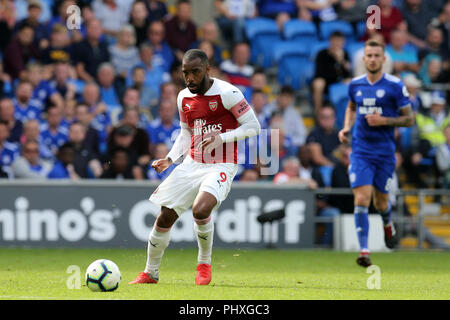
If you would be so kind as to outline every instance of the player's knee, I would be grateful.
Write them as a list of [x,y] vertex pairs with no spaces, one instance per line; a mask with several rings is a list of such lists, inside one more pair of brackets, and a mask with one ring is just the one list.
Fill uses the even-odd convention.
[[192,209],[192,210],[194,218],[197,219],[202,220],[207,218],[210,216],[212,209],[210,206],[203,203],[197,203],[196,205],[195,203]]
[[164,210],[164,208],[158,216],[155,223],[157,227],[164,228],[171,228],[173,224],[174,224],[178,217],[178,216],[174,210],[168,209],[172,211]]
[[385,212],[388,208],[388,201],[387,201],[384,199],[380,199],[374,198],[374,205],[375,209],[379,212]]
[[359,206],[368,207],[370,204],[370,197],[367,196],[363,194],[357,194],[354,196],[355,206]]

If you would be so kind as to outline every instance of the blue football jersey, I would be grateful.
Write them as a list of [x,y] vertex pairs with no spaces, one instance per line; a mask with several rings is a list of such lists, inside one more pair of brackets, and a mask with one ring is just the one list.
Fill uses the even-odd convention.
[[400,79],[394,76],[388,74],[384,74],[376,83],[370,83],[366,75],[355,78],[350,82],[348,92],[349,98],[356,106],[356,116],[352,140],[352,148],[355,153],[365,154],[369,156],[384,156],[388,155],[393,157],[395,152],[394,127],[390,126],[369,127],[365,115],[377,113],[385,117],[397,117],[401,114],[400,109],[411,105],[408,91]]
[[48,127],[49,126],[43,126],[41,130],[41,137],[42,141],[47,148],[51,150],[54,155],[56,155],[58,151],[59,147],[60,147],[65,143],[68,141],[68,133],[69,133],[67,128],[63,126],[59,126],[56,132],[52,132]]

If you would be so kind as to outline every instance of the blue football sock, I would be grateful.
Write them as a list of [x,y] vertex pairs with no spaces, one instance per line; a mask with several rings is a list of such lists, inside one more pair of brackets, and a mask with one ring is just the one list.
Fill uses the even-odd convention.
[[360,246],[361,251],[368,251],[368,244],[369,224],[368,211],[368,207],[359,206],[355,206],[354,214],[355,220],[355,225],[357,233],[357,235]]
[[390,203],[388,203],[388,208],[383,212],[379,212],[382,218],[383,222],[384,225],[388,225],[391,220],[391,215],[392,207]]

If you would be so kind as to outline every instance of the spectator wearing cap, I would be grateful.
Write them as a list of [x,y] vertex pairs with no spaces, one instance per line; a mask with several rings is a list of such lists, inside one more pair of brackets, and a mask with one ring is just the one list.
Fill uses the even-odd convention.
[[335,83],[346,81],[350,79],[351,75],[351,66],[349,57],[347,53],[344,49],[345,37],[340,31],[336,31],[331,34],[329,41],[330,43],[329,47],[322,50],[318,53],[315,62],[315,74],[312,83],[313,99],[314,107],[316,112],[322,107],[324,94],[328,93],[329,86]]
[[101,24],[99,20],[93,18],[87,21],[86,30],[87,34],[84,40],[74,45],[73,54],[76,70],[79,78],[84,81],[89,82],[94,81],[96,76],[99,65],[104,62],[108,62],[110,59],[108,48],[106,43],[100,40],[103,33]]
[[171,47],[179,61],[181,61],[184,53],[188,50],[192,43],[197,40],[197,26],[192,20],[192,8],[189,0],[177,0],[176,13],[170,20],[165,22],[166,36],[166,40]]
[[41,158],[39,152],[39,145],[38,141],[34,140],[27,140],[22,144],[21,149],[21,155],[15,159],[11,166],[12,171],[15,178],[21,179],[26,179],[45,180],[52,167],[52,163],[48,161]]
[[39,59],[39,52],[33,41],[34,41],[34,30],[31,25],[24,23],[19,26],[17,34],[10,42],[8,46],[5,49],[3,59],[4,71],[13,79],[19,78],[19,76],[25,76],[21,73],[25,70],[26,63]]

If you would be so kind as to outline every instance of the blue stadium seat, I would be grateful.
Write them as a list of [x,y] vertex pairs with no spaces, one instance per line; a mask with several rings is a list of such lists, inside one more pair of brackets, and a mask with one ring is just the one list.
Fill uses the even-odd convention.
[[312,43],[318,41],[318,37],[317,30],[314,23],[297,19],[293,19],[286,22],[283,27],[283,34],[285,39],[295,41],[300,40],[306,43]]
[[328,40],[331,34],[336,31],[339,31],[343,33],[348,41],[355,40],[356,36],[355,38],[354,31],[352,25],[348,22],[339,20],[335,20],[333,21],[329,21],[321,22],[319,26],[321,40]]
[[311,45],[310,54],[310,59],[311,61],[315,61],[317,54],[322,50],[329,47],[329,41],[318,41]]
[[281,40],[281,34],[275,21],[267,18],[255,18],[246,21],[245,28],[246,35],[249,40],[251,49],[251,54],[250,61],[254,64],[258,65],[264,68],[270,67],[273,62],[272,51],[273,53],[273,44]]
[[364,20],[359,22],[358,22],[356,26],[356,32],[357,32],[356,36],[357,40],[360,40],[366,33],[367,28],[366,21]]
[[283,85],[289,85],[296,90],[300,89],[308,83],[312,77],[312,73],[314,70],[313,64],[309,59],[310,56],[309,47],[305,46],[303,42],[293,41],[282,41],[284,42],[279,42],[274,45],[273,54],[274,59],[278,66],[278,80]]
[[345,45],[345,51],[346,49],[348,56],[349,54],[350,61],[352,64],[353,66],[354,60],[353,62],[354,56],[354,54],[360,49],[364,47],[365,43],[363,42],[355,42],[351,41],[353,42],[347,42]]
[[345,111],[348,103],[348,84],[342,83],[336,83],[329,86],[329,98],[332,104],[334,105],[336,113],[336,126],[339,130],[343,127],[345,115]]

